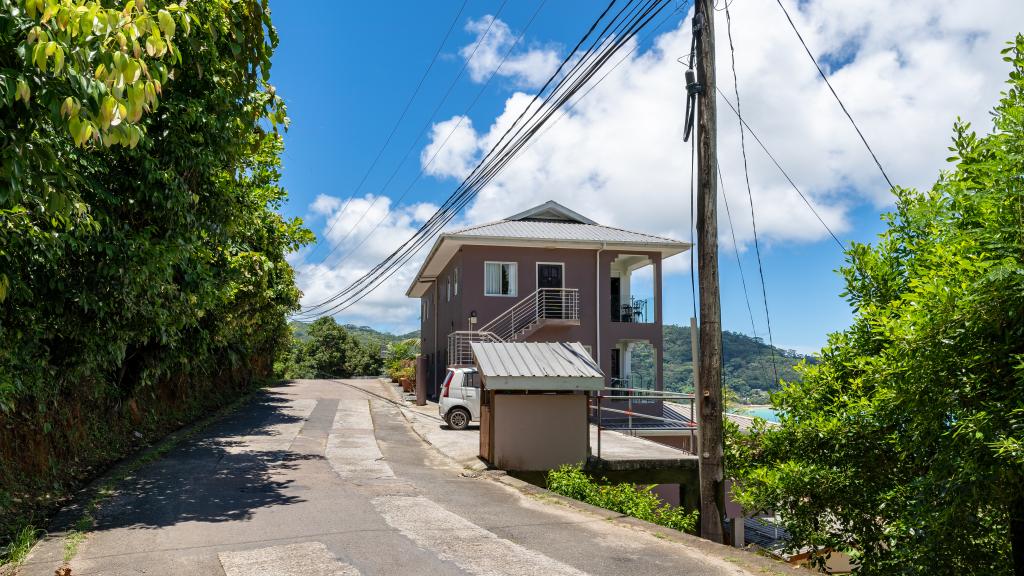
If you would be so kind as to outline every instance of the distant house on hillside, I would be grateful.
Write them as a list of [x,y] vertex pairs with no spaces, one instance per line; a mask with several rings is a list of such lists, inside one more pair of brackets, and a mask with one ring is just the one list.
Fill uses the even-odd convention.
[[[662,261],[691,248],[687,242],[605,226],[555,202],[550,201],[504,219],[443,234],[433,246],[406,294],[421,301],[421,347],[428,360],[428,395],[436,398],[447,366],[472,364],[469,342],[485,340],[546,342],[565,341],[582,342],[606,375],[608,387],[663,389]],[[633,353],[637,346],[649,347],[651,353],[641,355],[654,365],[635,370]],[[646,410],[662,410],[661,402],[647,402]]]

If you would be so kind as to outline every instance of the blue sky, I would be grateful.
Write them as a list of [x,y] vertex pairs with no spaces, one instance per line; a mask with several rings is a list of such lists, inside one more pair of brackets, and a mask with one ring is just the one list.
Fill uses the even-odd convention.
[[[282,212],[303,218],[321,238],[334,218],[338,221],[327,244],[342,244],[330,260],[319,262],[328,249],[306,250],[292,258],[309,304],[342,287],[396,246],[455,188],[467,163],[471,166],[497,117],[515,106],[516,93],[533,94],[532,65],[562,58],[602,8],[597,3],[562,0],[545,1],[509,62],[484,89],[484,80],[492,71],[480,50],[431,122],[431,113],[464,65],[489,15],[500,21],[482,41],[502,54],[507,47],[496,36],[502,23],[514,40],[540,5],[535,1],[469,0],[439,57],[388,146],[360,189],[356,188],[380,150],[462,2],[451,0],[435,2],[399,2],[386,11],[372,3],[271,3],[280,38],[271,79],[287,102],[291,125],[285,139],[283,183],[291,195]],[[689,42],[688,6],[643,40],[633,54],[537,147],[537,158],[526,158],[461,218],[462,224],[499,218],[551,197],[603,223],[686,239],[689,235],[689,150],[677,136],[682,120],[682,67],[674,62]],[[957,114],[980,120],[996,98],[1005,70],[998,64],[997,47],[1011,33],[1000,18],[965,22],[952,3],[918,3],[915,10],[897,10],[883,23],[876,17],[886,4],[867,0],[838,8],[810,1],[791,8],[810,45],[829,65],[834,82],[892,175],[903,185],[927,186],[942,167],[951,121]],[[743,0],[731,6],[744,115],[844,240],[870,241],[883,229],[878,215],[890,207],[884,182],[789,30],[773,1]],[[829,332],[847,327],[851,317],[837,270],[844,258],[816,220],[747,136],[748,154],[775,345],[811,352],[823,344]],[[734,117],[720,105],[720,154],[759,337],[767,335]],[[339,315],[337,319],[400,332],[416,326],[417,307],[402,296],[410,269],[369,299]],[[723,328],[750,334],[751,326],[721,204]],[[692,310],[687,254],[666,274],[665,309],[667,322],[687,323]],[[468,116],[429,172],[417,180],[426,146],[439,143],[459,114]],[[719,14],[719,81],[731,93],[724,20]],[[964,93],[932,94],[959,71]],[[366,242],[335,271],[331,260]],[[549,175],[545,182],[531,180],[539,171]],[[569,149],[571,160],[552,160]],[[378,220],[383,224],[372,236],[368,231]],[[513,73],[512,59],[526,72]],[[610,157],[622,166],[608,167]]]

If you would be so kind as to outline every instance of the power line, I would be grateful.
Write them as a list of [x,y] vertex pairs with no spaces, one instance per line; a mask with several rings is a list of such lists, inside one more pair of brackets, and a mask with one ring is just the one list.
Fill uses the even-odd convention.
[[769,344],[771,348],[772,365],[776,384],[779,379],[774,347],[763,266],[759,245],[752,191],[750,183],[747,156],[745,147],[744,124],[743,126],[738,85],[738,77],[735,64],[735,52],[731,30],[731,20],[728,3],[726,4],[725,11],[731,60],[731,67],[736,99],[736,105],[735,112],[740,121],[741,148],[745,178],[751,212],[751,217],[755,250],[757,258],[769,338]]
[[691,292],[693,308],[693,318],[698,318],[697,305],[697,293],[695,275],[694,247],[696,246],[695,241],[695,227],[694,223],[695,209],[695,185],[694,181],[696,173],[695,139],[691,139],[691,165],[690,188],[690,270]]
[[[409,147],[399,163],[381,188],[382,192],[390,185],[425,132],[429,128],[440,109],[447,100],[490,31],[495,21],[497,21],[508,0],[503,0],[496,13],[490,20],[486,29],[480,36],[471,53],[466,59],[459,72],[450,84],[440,102],[436,105],[427,122],[418,132],[418,136]],[[320,262],[325,262],[351,235],[362,221],[383,196],[379,195],[366,208],[342,239],[338,241]]]
[[625,61],[629,56],[633,54],[643,41],[648,39],[664,26],[664,24],[676,14],[683,10],[690,0],[686,0],[680,4],[680,6],[665,18],[638,42],[606,72],[574,101],[568,105],[554,121],[549,125],[533,140],[529,143],[523,151],[529,150],[535,142],[541,140],[558,122],[564,118],[585,98]]
[[[670,0],[647,0],[639,4],[635,0],[631,0],[595,34],[616,1],[612,0],[609,4],[526,107],[470,173],[435,213],[406,242],[368,272],[344,289],[326,300],[305,310],[305,315],[333,313],[355,304],[389,278],[406,262],[410,259],[468,204],[505,166],[570,99],[589,83],[606,62],[662,12]],[[580,49],[593,36],[594,38],[581,57],[576,57]],[[576,62],[564,76],[562,70],[572,59]],[[553,82],[555,87],[547,91]]]
[[[651,1],[637,13],[636,7],[618,24],[608,38],[601,40],[627,9],[628,5],[618,12],[567,74],[565,74],[527,121],[532,123],[523,135],[527,125],[519,123],[555,78],[560,76],[565,64],[571,60],[605,17],[616,0],[612,0],[603,12],[534,97],[530,103],[439,210],[401,247],[350,286],[327,300],[307,310],[307,314],[342,299],[331,307],[328,312],[344,309],[358,301],[392,275],[406,262],[471,200],[479,189],[487,183],[560,107],[586,83],[607,59],[649,22],[664,7],[664,3]],[[508,142],[504,141],[518,124],[518,129]],[[537,122],[532,121],[543,109],[545,114]],[[602,48],[592,59],[591,54],[599,44]],[[570,86],[563,92],[558,92],[566,85]]]
[[[716,165],[719,177],[720,190],[726,210],[734,251],[735,257],[741,280],[741,283],[748,312],[751,324],[752,336],[757,340],[757,333],[755,320],[750,301],[748,289],[739,253],[737,240],[727,196],[724,185],[724,177],[722,173],[720,164]],[[767,374],[764,370],[764,366],[762,363],[760,367],[763,379],[766,386],[769,384]]]
[[810,50],[804,39],[781,0],[777,0],[777,2],[807,54],[813,63],[822,79],[823,79],[844,113],[851,123],[892,191],[895,187],[881,164],[877,156],[867,141],[864,135],[843,102],[830,82],[824,71]]
[[813,204],[804,194],[766,146],[755,131],[749,124],[739,113],[737,109],[719,87],[718,94],[732,111],[740,120],[742,124],[755,140],[780,172],[826,230],[841,250],[845,251],[846,248],[844,244],[823,219],[815,208]]
[[[324,236],[329,241],[330,234],[353,199],[358,193],[377,164],[385,151],[421,89],[425,81],[436,62],[439,56],[466,7],[468,0],[464,0],[455,16],[452,20],[441,42],[436,49],[428,66],[420,78],[412,94],[405,104],[399,117],[393,126],[384,143],[365,172],[354,190],[349,196],[339,213],[339,217],[332,222]],[[307,258],[311,258],[323,244],[318,242]]]
[[[530,19],[517,38],[508,48],[497,66],[487,79],[463,114],[459,118],[457,122],[430,158],[427,163],[423,165],[414,178],[402,193],[393,203],[397,206],[406,197],[446,145],[449,140],[457,131],[470,111],[474,108],[513,51],[520,42],[537,17],[547,0],[542,0],[538,4]],[[348,250],[334,265],[336,267],[346,260],[352,254],[361,248],[387,218],[388,212],[384,214],[356,246]]]
[[[373,288],[378,284],[373,284],[381,275],[386,274],[389,268],[394,269],[403,264],[423,246],[425,238],[430,238],[438,229],[438,222],[442,226],[451,218],[447,215],[454,207],[457,211],[460,198],[465,192],[464,188],[472,176],[476,175],[482,165],[488,161],[497,144],[491,150],[442,206],[428,221],[424,223],[416,233],[385,259],[360,278],[343,290],[319,304],[306,308],[303,313],[308,315],[314,313],[354,292],[359,296],[359,292],[364,290],[368,287]],[[578,50],[611,8],[616,0],[612,0],[585,35],[548,80],[531,102],[530,107],[551,82],[561,71],[565,64]],[[501,138],[506,136],[521,118],[522,113]],[[331,311],[346,305],[347,300],[342,300],[340,304],[332,306]],[[581,58],[573,69],[583,65],[585,58]],[[564,83],[568,75],[559,84]]]

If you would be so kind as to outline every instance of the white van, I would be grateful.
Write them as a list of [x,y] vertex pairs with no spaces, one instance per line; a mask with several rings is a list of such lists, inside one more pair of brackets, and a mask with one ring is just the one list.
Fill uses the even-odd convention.
[[439,399],[439,414],[451,428],[457,430],[462,430],[468,427],[471,422],[478,422],[480,415],[480,397],[481,393],[477,369],[470,367],[466,368],[448,368]]

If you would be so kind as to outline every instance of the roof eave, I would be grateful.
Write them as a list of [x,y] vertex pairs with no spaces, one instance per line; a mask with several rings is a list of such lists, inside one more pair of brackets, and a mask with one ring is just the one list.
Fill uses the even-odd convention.
[[436,279],[436,275],[425,275],[424,271],[428,268],[443,244],[447,241],[458,242],[458,245],[469,244],[493,245],[523,244],[533,246],[579,249],[601,249],[626,247],[634,249],[660,252],[663,259],[671,257],[692,248],[691,243],[681,241],[663,242],[639,242],[528,238],[501,236],[464,235],[447,233],[441,235],[434,244],[406,292],[407,297],[420,298],[424,295],[430,284]]

